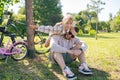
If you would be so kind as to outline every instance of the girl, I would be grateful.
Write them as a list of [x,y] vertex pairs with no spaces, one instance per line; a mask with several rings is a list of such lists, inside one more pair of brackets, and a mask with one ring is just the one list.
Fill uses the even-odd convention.
[[41,32],[48,33],[49,33],[49,36],[47,40],[46,39],[45,47],[48,47],[49,45],[51,36],[56,35],[62,35],[66,33],[67,32],[71,31],[73,35],[74,35],[78,34],[74,31],[75,23],[73,21],[73,16],[68,14],[68,15],[65,16],[62,20],[62,22],[57,23],[54,27],[50,26],[38,26],[40,27],[35,26],[31,26],[31,28],[36,29]]

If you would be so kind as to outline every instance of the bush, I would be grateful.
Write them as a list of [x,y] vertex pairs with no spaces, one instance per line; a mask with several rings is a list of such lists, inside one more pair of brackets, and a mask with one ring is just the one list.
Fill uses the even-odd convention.
[[83,31],[80,29],[78,33],[78,37],[79,36],[83,35]]
[[[15,23],[17,22],[14,23],[21,33],[21,34],[26,35],[26,20],[25,15],[17,14],[18,15],[13,15],[14,20],[13,18],[13,20],[24,23],[25,24]],[[15,33],[17,33],[16,31]],[[13,29],[13,28],[12,27],[12,29]]]
[[88,35],[95,36],[96,31],[94,30],[90,30],[89,33],[90,34]]

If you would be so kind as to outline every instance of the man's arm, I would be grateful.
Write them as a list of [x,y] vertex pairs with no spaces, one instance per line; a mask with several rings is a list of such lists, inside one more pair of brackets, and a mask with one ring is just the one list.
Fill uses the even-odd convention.
[[49,36],[45,43],[45,47],[49,47],[50,43],[50,41],[51,37]]
[[68,52],[69,54],[77,56],[81,54],[82,51],[80,50],[67,50],[67,54]]
[[54,37],[53,35],[50,41],[50,47],[52,52],[62,53],[66,53],[68,49],[59,45],[59,40],[62,38],[58,35],[54,35]]
[[79,38],[74,37],[76,38],[72,39],[74,40],[74,45],[72,49],[72,50],[76,50],[77,48],[77,51],[80,47],[81,49],[82,43]]
[[66,48],[59,45],[59,40],[61,37],[57,35],[58,36],[53,36],[51,39],[50,43],[50,47],[52,52],[61,53],[67,53],[72,54],[77,56],[81,54],[81,51],[79,50],[69,50]]
[[80,49],[84,51],[86,51],[86,50],[88,47],[86,43],[82,41],[78,38],[76,38],[75,42],[75,46],[71,49],[75,50],[76,49],[79,50],[77,49],[81,50]]

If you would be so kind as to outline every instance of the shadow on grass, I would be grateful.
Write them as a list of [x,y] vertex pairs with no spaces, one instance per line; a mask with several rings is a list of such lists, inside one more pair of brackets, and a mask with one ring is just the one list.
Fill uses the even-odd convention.
[[[38,60],[26,59],[22,61],[18,62],[14,61],[10,59],[8,59],[8,63],[0,62],[0,80],[66,80],[63,76],[61,70],[58,65],[49,63],[48,57],[47,60],[44,56],[43,58],[45,59]],[[94,74],[90,76],[86,76],[79,73],[78,70],[77,65],[78,67],[78,62],[74,62],[71,64],[67,64],[71,69],[78,77],[78,79],[76,80],[110,80],[108,79],[110,75],[110,74],[104,71],[93,68],[90,69],[94,72]],[[51,64],[51,67],[50,67],[47,65]]]
[[34,60],[30,59],[26,59],[22,61],[17,62],[12,60],[13,59],[8,59],[8,62],[7,63],[1,62],[0,63],[0,80],[60,80],[53,74],[52,70],[51,72],[50,70],[47,65],[48,65],[48,63],[44,61]]
[[84,35],[76,35],[79,37],[83,37],[94,38],[96,36],[92,35],[93,36],[86,34],[82,34]]
[[[99,35],[96,37],[106,39],[114,39],[118,37],[108,36],[103,36]],[[93,35],[83,34],[85,35],[78,35],[78,37],[82,37],[85,38],[83,37],[91,38],[95,38],[95,36]]]
[[115,39],[116,37],[111,36],[113,37],[103,36],[98,36],[98,38],[109,39]]
[[[104,71],[93,68],[90,69],[92,70],[94,74],[92,75],[84,75],[78,72],[78,62],[73,62],[72,64],[68,64],[68,65],[75,74],[77,75],[78,79],[76,80],[109,80],[110,74]],[[53,68],[52,66],[53,70],[54,70],[60,74],[62,74],[60,68],[59,69],[58,65],[53,64]]]
[[90,69],[92,70],[94,74],[92,75],[87,75],[87,76],[82,74],[78,72],[76,72],[77,76],[78,76],[78,80],[109,80],[109,78],[110,74],[104,71],[93,68]]

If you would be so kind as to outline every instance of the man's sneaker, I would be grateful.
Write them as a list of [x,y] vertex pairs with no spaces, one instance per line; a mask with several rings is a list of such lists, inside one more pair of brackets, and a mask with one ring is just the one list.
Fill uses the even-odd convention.
[[78,68],[78,71],[83,74],[86,75],[92,75],[93,73],[88,67],[86,63],[81,64]]
[[64,69],[63,74],[68,80],[73,80],[77,79],[77,76],[71,71],[69,67],[66,66]]
[[83,70],[79,69],[79,72],[85,75],[92,75],[94,73],[90,70],[89,70],[81,69]]

